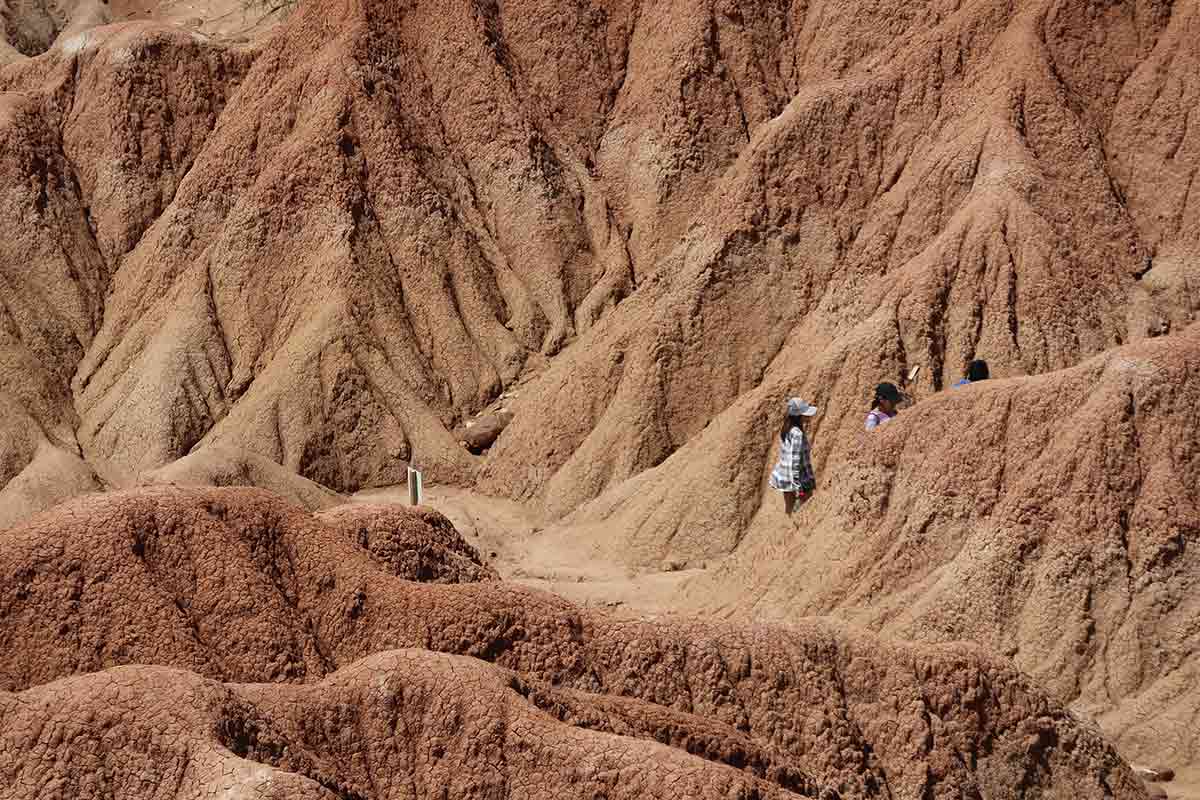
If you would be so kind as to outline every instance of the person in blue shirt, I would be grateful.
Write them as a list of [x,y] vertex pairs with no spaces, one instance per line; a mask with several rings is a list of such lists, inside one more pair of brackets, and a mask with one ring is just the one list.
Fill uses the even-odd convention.
[[990,376],[989,369],[986,361],[981,359],[971,361],[968,366],[966,376],[958,382],[955,386],[961,386],[988,379]]

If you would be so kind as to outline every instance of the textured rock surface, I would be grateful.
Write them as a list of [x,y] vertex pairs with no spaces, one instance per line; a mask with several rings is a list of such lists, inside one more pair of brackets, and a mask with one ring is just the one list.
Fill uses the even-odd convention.
[[[660,102],[635,107],[667,119],[638,129],[647,141],[682,116],[692,124],[660,146],[689,166],[654,178],[662,190],[678,182],[690,207],[687,230],[669,228],[661,205],[635,228],[671,231],[670,246],[649,252],[632,242],[639,290],[515,405],[516,417],[485,469],[484,486],[519,496],[540,491],[529,464],[548,466],[547,505],[560,514],[664,460],[754,391],[801,387],[837,414],[859,410],[875,382],[899,377],[919,363],[925,391],[952,383],[970,358],[985,357],[997,376],[1027,375],[1067,367],[1115,345],[1178,329],[1197,317],[1200,200],[1190,187],[1200,165],[1200,129],[1183,108],[1200,98],[1200,12],[1194,4],[977,3],[883,3],[848,14],[817,3],[773,13],[762,4],[726,9],[674,30],[693,47],[669,64],[684,74],[660,78]],[[714,444],[728,452],[767,441],[725,430]],[[747,495],[759,494],[757,465],[734,467],[733,481],[749,480]],[[633,113],[636,90],[626,84],[617,112]],[[735,516],[712,525],[733,537],[741,529]],[[746,127],[732,132],[720,123],[729,110]]]
[[[1182,409],[1194,402],[1200,237],[1200,5],[1163,0],[888,0],[867,3],[590,0],[306,1],[269,40],[248,44],[153,21],[94,27],[138,3],[3,1],[0,19],[0,529],[76,493],[153,481],[263,483],[313,510],[337,492],[398,483],[414,460],[428,476],[539,503],[613,558],[638,567],[733,560],[691,593],[696,606],[771,616],[819,610],[924,641],[969,637],[1013,656],[1057,694],[1094,712],[1132,754],[1183,765],[1197,761],[1200,706],[1195,669],[1196,436]],[[812,548],[761,503],[779,398],[797,392],[821,404],[816,455],[822,490],[803,515]],[[253,652],[257,636],[293,640],[289,657],[237,678],[187,646],[189,627],[168,625],[181,665],[218,680],[329,674],[303,618],[244,565],[232,573],[263,592],[267,621],[230,646]],[[1003,382],[932,401],[882,438],[856,435],[869,386],[921,364],[918,397],[948,386],[971,357],[986,357]],[[465,452],[452,432],[519,379],[532,377],[486,460]],[[431,569],[437,579],[484,574],[396,559],[394,539],[367,532],[381,570]],[[83,644],[70,656],[47,649],[46,677],[109,662]],[[98,615],[88,636],[127,624]],[[1031,592],[1051,603],[1053,616],[1027,601]]]
[[485,473],[485,487],[519,496],[543,492],[551,509],[562,513],[666,458],[745,394],[781,372],[792,379],[825,360],[845,359],[837,382],[856,399],[880,377],[922,362],[929,385],[945,385],[972,355],[986,355],[1002,376],[1064,368],[1115,344],[1179,329],[1197,310],[1197,126],[1184,111],[1198,100],[1195,4],[1045,2],[886,3],[859,10],[815,4],[561,4],[531,0],[519,3],[304,4],[268,42],[246,48],[148,22],[84,30],[0,71],[5,146],[42,150],[8,157],[8,201],[21,225],[5,256],[38,269],[10,276],[13,297],[73,295],[35,325],[18,323],[17,351],[43,372],[51,349],[57,374],[37,376],[38,398],[18,398],[38,421],[114,483],[214,443],[256,452],[339,491],[398,482],[414,456],[433,479],[470,479],[477,465],[450,433],[526,369],[577,341],[522,400]]
[[264,457],[248,451],[235,451],[220,447],[203,449],[161,468],[139,475],[137,482],[141,485],[165,484],[183,486],[208,486],[217,487],[252,486],[265,489],[293,503],[312,511],[329,508],[345,502],[345,498],[314,482],[308,480]]
[[[0,774],[18,797],[40,797],[52,785],[73,796],[104,787],[125,797],[188,797],[236,786],[254,796],[437,796],[441,786],[457,797],[519,790],[540,798],[605,790],[615,797],[657,796],[666,791],[697,797],[815,795],[831,788],[845,797],[1142,797],[1139,781],[1099,734],[1061,710],[1012,668],[972,646],[897,645],[831,624],[807,623],[791,628],[629,621],[582,610],[552,596],[493,582],[442,586],[409,582],[393,574],[398,561],[372,544],[383,523],[368,507],[320,521],[260,490],[148,488],[72,502],[0,536],[0,742]],[[471,555],[444,530],[429,533],[449,553]],[[414,512],[398,522],[414,530],[426,521]],[[346,532],[367,524],[366,547]],[[188,672],[141,666],[94,672],[121,664],[155,664]],[[475,659],[394,650],[415,647]],[[212,681],[258,681],[254,686],[221,685]]]
[[[541,712],[523,695],[530,690],[509,674],[472,660],[417,651],[394,651],[365,659],[318,684],[304,687],[220,685],[188,673],[153,667],[124,668],[64,681],[17,695],[0,695],[5,720],[0,725],[0,775],[8,779],[6,797],[90,796],[94,793],[136,799],[229,796],[252,798],[361,798],[522,796],[526,797],[601,796],[619,798],[660,796],[781,798],[818,796],[811,780],[792,767],[771,765],[786,774],[792,793],[714,759],[706,760],[640,736],[613,737],[601,726],[568,726]],[[114,736],[129,740],[130,745],[106,756],[96,756]]]
[[340,506],[318,514],[317,519],[333,527],[370,554],[386,571],[408,580],[435,583],[459,583],[497,580],[496,573],[481,563],[478,551],[464,540],[448,519],[436,512],[427,509],[398,506],[393,504],[360,504]]
[[[1200,514],[1195,487],[1200,486],[1200,441],[1195,433],[1195,410],[1200,402],[1200,326],[1182,334],[1106,354],[1075,368],[1033,379],[995,381],[926,398],[875,435],[861,432],[861,413],[821,420],[814,438],[820,479],[818,493],[794,521],[785,519],[773,492],[743,500],[737,486],[723,482],[730,456],[708,442],[721,428],[584,512],[608,519],[600,526],[576,522],[584,536],[608,529],[608,547],[648,564],[667,555],[698,558],[715,545],[691,524],[730,506],[748,519],[733,556],[688,586],[680,605],[708,612],[788,619],[807,614],[834,614],[891,634],[926,641],[968,638],[1009,656],[1062,699],[1095,714],[1126,751],[1137,758],[1189,764],[1198,757],[1200,619]],[[765,394],[722,420],[720,425],[758,427],[767,438],[772,396]],[[765,453],[746,451],[732,455],[756,466],[765,482]]]

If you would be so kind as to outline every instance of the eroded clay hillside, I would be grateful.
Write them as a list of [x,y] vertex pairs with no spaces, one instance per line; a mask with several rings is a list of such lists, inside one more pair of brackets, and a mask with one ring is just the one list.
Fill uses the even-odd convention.
[[[157,482],[257,483],[313,510],[337,504],[337,493],[398,483],[411,462],[432,478],[538,504],[563,523],[546,537],[578,541],[633,569],[714,564],[679,600],[692,610],[794,620],[801,614],[833,614],[888,635],[931,642],[971,639],[1037,677],[1055,700],[1094,712],[1127,753],[1196,761],[1199,697],[1195,689],[1198,449],[1195,422],[1200,255],[1200,9],[1195,2],[1050,0],[549,2],[306,0],[266,38],[216,36],[212,27],[125,20],[141,10],[80,4],[0,3],[0,355],[0,530],[77,493]],[[763,493],[782,398],[795,393],[823,406],[813,434],[820,492],[792,524]],[[878,437],[859,433],[871,386],[920,366],[915,406]],[[454,429],[519,382],[512,423],[485,457],[462,448]],[[181,665],[215,681],[198,690],[235,702],[258,677],[203,669],[197,654]],[[945,392],[973,357],[989,360],[996,383]],[[92,668],[63,656],[37,683]],[[179,731],[209,724],[201,709]]]
[[1098,731],[1082,724],[1000,659],[972,646],[899,646],[829,622],[784,629],[685,622],[657,623],[625,620],[573,606],[557,597],[501,583],[445,520],[434,513],[385,506],[311,516],[261,490],[159,488],[75,500],[0,535],[0,797],[190,798],[228,791],[239,797],[388,798],[413,797],[880,797],[1142,798],[1142,786]]
[[1195,5],[1051,3],[885,4],[857,10],[812,5],[675,3],[656,6],[450,3],[329,5],[311,2],[264,44],[234,46],[177,27],[140,23],[89,29],[3,70],[6,249],[6,396],[38,424],[8,423],[6,480],[51,458],[45,445],[81,457],[109,483],[120,483],[213,443],[248,449],[339,490],[394,483],[414,458],[436,478],[469,480],[478,465],[449,432],[523,372],[574,341],[525,402],[486,470],[484,486],[511,494],[541,493],[561,512],[664,459],[745,393],[778,376],[792,381],[834,356],[846,362],[824,394],[860,400],[870,383],[921,362],[927,384],[943,386],[972,354],[986,355],[1004,376],[1066,368],[1113,345],[1180,329],[1194,311],[1196,133],[1184,111],[1196,100]]

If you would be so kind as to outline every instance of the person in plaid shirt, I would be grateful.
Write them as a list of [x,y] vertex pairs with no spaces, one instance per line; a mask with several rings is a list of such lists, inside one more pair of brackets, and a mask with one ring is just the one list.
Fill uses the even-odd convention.
[[785,513],[791,515],[798,503],[806,501],[816,487],[811,463],[810,444],[804,429],[805,421],[816,414],[819,409],[799,398],[790,398],[786,406],[786,417],[780,433],[780,457],[770,476],[769,485],[783,494]]

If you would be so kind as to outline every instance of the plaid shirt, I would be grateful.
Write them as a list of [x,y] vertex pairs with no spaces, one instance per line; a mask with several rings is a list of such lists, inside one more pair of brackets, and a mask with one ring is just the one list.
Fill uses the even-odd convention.
[[777,490],[787,492],[805,491],[810,492],[816,486],[811,464],[809,443],[802,430],[797,427],[791,429],[781,444],[779,461],[770,475],[770,485]]

